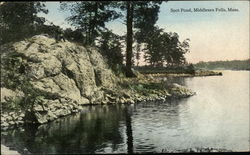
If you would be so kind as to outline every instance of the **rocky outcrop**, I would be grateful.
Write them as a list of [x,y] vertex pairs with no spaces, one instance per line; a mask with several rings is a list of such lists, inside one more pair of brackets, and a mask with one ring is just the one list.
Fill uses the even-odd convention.
[[172,97],[179,98],[183,98],[188,97],[196,94],[194,93],[196,92],[193,92],[189,89],[176,83],[173,83],[171,87],[170,88],[170,95],[171,93]]
[[[3,75],[1,75],[1,104],[9,104],[9,102],[15,102],[17,98],[25,100],[24,99],[31,94],[34,98],[34,102],[31,109],[26,109],[21,113],[24,113],[28,121],[35,122],[44,123],[80,110],[82,105],[103,103],[104,97],[104,92],[101,90],[103,87],[111,89],[116,86],[116,78],[106,64],[102,56],[95,48],[87,48],[67,41],[65,42],[56,42],[56,40],[42,35],[38,35],[23,41],[5,45],[0,49],[1,55],[1,67]],[[7,113],[3,112],[2,115],[3,119],[7,118]],[[23,84],[28,81],[28,85]],[[42,99],[38,99],[40,96]],[[29,86],[30,88],[26,90]],[[4,125],[0,126],[8,126]]]
[[3,129],[26,123],[38,123],[42,124],[70,114],[81,111],[84,105],[95,104],[128,103],[133,103],[142,101],[159,100],[164,100],[170,97],[187,97],[194,94],[190,90],[178,85],[174,85],[167,89],[158,81],[153,78],[147,78],[137,72],[137,78],[128,79],[124,78],[117,78],[108,67],[99,51],[92,47],[84,47],[71,42],[56,42],[56,40],[43,35],[38,35],[20,42],[7,44],[0,47],[1,57],[1,103],[3,110],[1,113],[1,127]]

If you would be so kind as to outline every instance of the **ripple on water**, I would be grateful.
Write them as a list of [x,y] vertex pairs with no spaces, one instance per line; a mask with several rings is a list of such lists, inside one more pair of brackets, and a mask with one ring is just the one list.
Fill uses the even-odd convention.
[[55,122],[37,127],[28,127],[21,131],[17,129],[10,131],[6,131],[2,133],[1,142],[8,144],[21,150],[28,149],[29,152],[36,153],[67,153],[71,152],[83,154],[84,153],[127,153],[128,145],[134,149],[133,151],[138,153],[145,152],[197,152],[201,151],[205,152],[226,150],[241,151],[250,151],[249,142],[249,72],[231,72],[226,73],[219,77],[193,78],[182,79],[182,84],[186,85],[191,89],[197,92],[197,94],[189,98],[178,100],[171,100],[163,102],[152,102],[123,106],[106,106],[106,110],[101,106],[95,106],[95,108],[87,108],[84,113],[79,114],[61,119]]

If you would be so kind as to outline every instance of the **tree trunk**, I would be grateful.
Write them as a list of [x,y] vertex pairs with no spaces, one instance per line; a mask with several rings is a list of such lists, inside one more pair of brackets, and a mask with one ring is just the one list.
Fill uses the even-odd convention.
[[132,51],[133,35],[133,8],[134,10],[133,5],[133,3],[129,1],[127,1],[127,19],[126,23],[127,29],[127,34],[126,45],[127,43],[126,52],[126,76],[129,77],[133,77],[135,76],[132,71],[131,69],[132,67]]

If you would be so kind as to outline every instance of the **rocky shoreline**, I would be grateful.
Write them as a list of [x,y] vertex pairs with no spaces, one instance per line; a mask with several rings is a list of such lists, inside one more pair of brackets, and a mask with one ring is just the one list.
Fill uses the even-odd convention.
[[142,92],[144,95],[140,94],[141,92],[139,92],[131,90],[118,90],[114,91],[110,90],[107,90],[105,96],[106,96],[104,101],[98,103],[88,104],[82,104],[76,103],[70,100],[56,100],[52,102],[50,101],[44,101],[42,106],[38,104],[33,107],[32,111],[29,109],[26,111],[21,110],[9,112],[1,111],[1,130],[5,130],[10,129],[17,127],[23,126],[24,124],[31,123],[35,123],[42,124],[50,122],[55,120],[61,117],[67,116],[74,113],[81,112],[84,106],[106,104],[134,104],[138,102],[153,101],[164,101],[171,98],[185,98],[194,95],[195,93],[183,86],[176,84],[172,84],[172,86],[167,90],[160,91],[152,90],[152,93],[148,93]]
[[141,101],[164,100],[170,98],[181,98],[190,96],[195,94],[190,90],[177,84],[167,85],[166,81],[162,81],[151,77],[147,77],[138,73],[136,78],[128,78],[116,76],[108,66],[104,57],[94,47],[84,47],[68,41],[62,42],[58,42],[53,38],[43,35],[38,35],[19,42],[6,44],[0,48],[1,58],[1,129],[4,130],[30,123],[42,124],[50,122],[73,113],[81,112],[84,106],[99,104],[133,104]]
[[[50,122],[62,117],[65,117],[77,112],[81,112],[84,111],[84,107],[89,106],[84,104],[80,105],[70,101],[66,102],[56,101],[52,104],[51,102],[43,107],[39,105],[35,106],[32,111],[21,111],[21,110],[13,112],[8,113],[2,112],[1,115],[1,131],[15,128],[20,127],[22,128],[25,124],[30,123],[37,123],[42,124]],[[181,86],[177,84],[173,84],[168,90],[164,91],[159,91],[153,90],[153,93],[149,93],[142,95],[139,92],[131,90],[120,89],[120,91],[116,91],[106,90],[106,100],[95,105],[104,104],[136,104],[137,102],[154,101],[164,101],[171,98],[183,98],[191,96],[195,94],[195,93],[185,87]],[[1,154],[5,155],[10,154],[17,155],[21,155],[17,151],[13,150],[1,144]],[[38,122],[32,122],[29,118],[27,122],[27,116],[32,114],[37,116],[34,116]]]

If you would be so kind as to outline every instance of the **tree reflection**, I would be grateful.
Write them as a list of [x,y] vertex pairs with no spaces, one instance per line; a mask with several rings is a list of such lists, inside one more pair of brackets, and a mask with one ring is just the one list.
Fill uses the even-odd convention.
[[132,154],[133,152],[133,134],[132,129],[131,116],[130,112],[127,106],[125,107],[125,111],[126,127],[127,143],[127,152],[128,154]]

